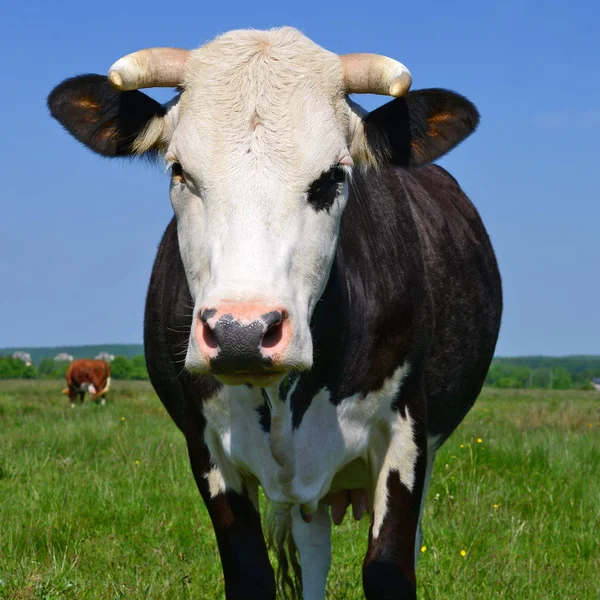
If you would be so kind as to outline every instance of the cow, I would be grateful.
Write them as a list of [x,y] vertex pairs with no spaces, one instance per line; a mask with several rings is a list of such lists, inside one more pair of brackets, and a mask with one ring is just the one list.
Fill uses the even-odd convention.
[[62,391],[67,394],[72,408],[75,408],[76,398],[82,404],[84,400],[85,393],[89,392],[90,396],[90,400],[99,401],[103,406],[106,402],[106,395],[109,391],[111,382],[110,371],[110,364],[104,360],[88,359],[78,359],[72,361],[69,366],[66,374],[67,388]]
[[[214,526],[228,599],[273,599],[279,589],[286,596],[323,599],[331,564],[331,523],[339,524],[350,506],[356,520],[369,513],[370,531],[361,575],[366,599],[416,598],[415,565],[421,538],[420,521],[436,452],[466,415],[479,393],[495,349],[502,308],[501,283],[493,248],[477,211],[450,173],[432,163],[473,133],[480,119],[476,107],[462,95],[443,89],[410,90],[409,69],[391,58],[370,54],[337,55],[322,48],[292,27],[264,31],[231,31],[192,51],[174,48],[147,48],[117,60],[106,76],[91,74],[66,79],[49,94],[50,114],[87,147],[105,157],[147,157],[164,162],[170,171],[170,198],[174,213],[158,249],[146,301],[144,343],[150,380],[169,414],[186,439],[191,469]],[[394,98],[370,113],[361,108],[349,94],[378,93]],[[163,105],[138,90],[161,86],[178,88],[173,100]],[[277,574],[269,563],[267,537],[278,555]],[[261,520],[259,486],[269,501]]]

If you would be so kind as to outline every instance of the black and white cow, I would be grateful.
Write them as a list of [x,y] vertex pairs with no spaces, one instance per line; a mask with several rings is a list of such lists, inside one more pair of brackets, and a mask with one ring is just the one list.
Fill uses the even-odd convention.
[[[309,600],[323,599],[331,559],[330,532],[351,504],[355,519],[370,513],[371,525],[363,572],[364,593],[368,599],[416,598],[415,564],[420,535],[420,519],[436,451],[458,425],[478,396],[494,351],[501,315],[501,283],[492,247],[477,212],[453,177],[432,162],[466,138],[478,124],[478,112],[466,98],[438,88],[407,93],[411,76],[402,64],[378,55],[336,55],[317,46],[293,28],[266,31],[234,31],[192,51],[151,48],[120,59],[106,76],[88,75],[65,80],[49,96],[50,113],[81,142],[104,156],[155,155],[171,166],[170,196],[175,215],[160,244],[148,292],[145,322],[145,355],[152,383],[170,415],[185,436],[193,473],[213,522],[224,571],[227,598],[275,598],[276,587],[259,516],[258,489],[261,485],[273,508],[274,537],[280,557],[280,586]],[[388,94],[397,98],[368,114],[347,97],[350,92]],[[178,96],[164,107],[136,89],[157,86],[178,86]],[[296,549],[299,560],[285,553]]]

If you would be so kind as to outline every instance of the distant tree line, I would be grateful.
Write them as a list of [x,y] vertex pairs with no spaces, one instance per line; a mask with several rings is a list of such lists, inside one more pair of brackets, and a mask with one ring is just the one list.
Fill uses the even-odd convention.
[[91,358],[96,356],[102,352],[106,352],[115,356],[124,356],[130,359],[135,356],[143,354],[144,350],[142,344],[109,344],[105,343],[92,345],[40,347],[6,347],[0,348],[0,356],[11,356],[18,351],[24,352],[30,355],[32,361],[37,365],[45,358],[52,358],[64,353],[79,358]]
[[[24,361],[10,356],[2,356],[0,360],[0,379],[64,379],[69,365],[71,361],[58,361],[48,357],[42,359],[37,366],[33,365],[28,366]],[[116,356],[111,363],[111,378],[119,380],[147,380],[148,376],[144,356],[137,355],[130,358],[123,356]]]
[[[486,385],[499,388],[587,389],[593,389],[590,382],[592,378],[600,378],[600,356],[573,356],[571,357],[537,357],[495,358],[485,380]],[[27,365],[22,360],[8,356],[0,357],[0,379],[64,379],[70,361],[58,361],[48,357],[41,359],[37,365]],[[111,364],[111,377],[117,380],[147,380],[148,376],[144,356],[139,354],[130,358],[120,355],[115,357]]]
[[600,378],[600,357],[590,356],[555,357],[537,357],[502,358],[495,358],[485,380],[486,385],[499,388],[533,388],[556,389],[593,389],[591,382],[592,378]]
[[35,366],[26,364],[23,360],[15,358],[11,356],[0,357],[0,379],[35,379],[37,374]]
[[144,356],[142,355],[138,355],[129,359],[123,356],[116,356],[114,360],[111,363],[111,376],[119,380],[145,380],[149,379]]

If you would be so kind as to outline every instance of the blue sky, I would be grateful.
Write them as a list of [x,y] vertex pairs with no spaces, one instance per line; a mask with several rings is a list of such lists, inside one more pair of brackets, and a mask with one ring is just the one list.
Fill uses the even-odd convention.
[[[44,2],[38,1],[7,4],[0,25],[2,127],[0,204],[0,347],[141,341],[144,297],[153,259],[161,233],[171,217],[167,179],[160,169],[145,164],[101,159],[77,144],[46,114],[45,97],[52,87],[68,76],[88,72],[104,73],[119,56],[146,46],[177,46],[192,48],[229,29],[295,25],[316,42],[335,52],[378,52],[401,60],[413,71],[413,89],[444,86],[466,95],[478,106],[483,120],[477,133],[440,162],[456,176],[481,213],[495,247],[504,281],[505,313],[497,351],[498,355],[600,353],[600,194],[598,190],[600,119],[599,37],[600,3],[559,1],[443,2],[294,3],[280,2],[173,3],[124,0],[118,3]],[[358,101],[371,110],[384,99],[363,96]],[[164,90],[154,96],[164,100],[171,95]]]

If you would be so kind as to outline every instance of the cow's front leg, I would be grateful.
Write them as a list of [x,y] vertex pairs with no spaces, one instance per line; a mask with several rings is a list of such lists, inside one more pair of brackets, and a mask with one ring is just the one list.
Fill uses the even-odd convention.
[[276,595],[274,573],[269,560],[260,520],[257,503],[246,493],[238,493],[221,487],[210,478],[212,467],[208,450],[195,424],[189,420],[184,426],[191,466],[197,485],[206,505],[213,524],[223,568],[226,598],[230,600],[274,600]]
[[373,517],[370,531],[368,551],[363,564],[363,586],[367,600],[416,600],[416,586],[414,552],[426,468],[427,448],[423,427],[415,423],[408,411],[400,412],[394,418],[391,428],[390,440],[378,473],[373,504]]
[[322,501],[317,510],[310,518],[310,523],[297,504],[292,509],[292,536],[298,551],[302,573],[303,600],[323,600],[325,596],[326,582],[331,563],[331,521],[328,506]]

